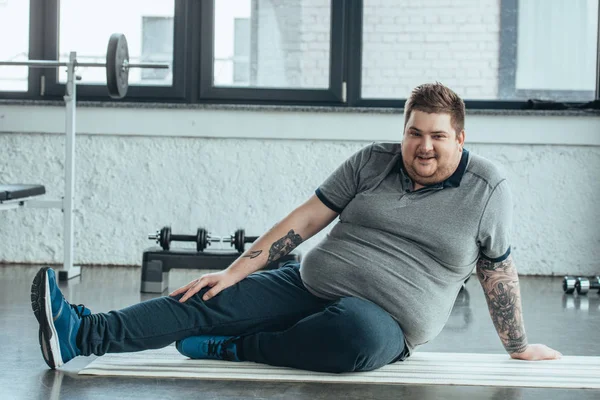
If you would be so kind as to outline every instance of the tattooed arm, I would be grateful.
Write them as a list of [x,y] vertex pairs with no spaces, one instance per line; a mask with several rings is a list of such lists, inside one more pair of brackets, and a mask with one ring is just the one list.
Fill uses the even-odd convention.
[[225,270],[205,275],[170,293],[171,297],[185,292],[179,301],[184,302],[203,288],[207,286],[213,288],[203,295],[204,300],[210,299],[226,288],[236,283],[270,263],[283,257],[328,225],[338,214],[327,207],[314,194],[310,199],[293,211],[254,242],[251,247],[247,250]]
[[523,352],[526,348],[528,343],[523,320],[518,276],[512,260],[512,255],[505,260],[497,263],[481,258],[477,261],[477,275],[483,288],[492,320],[504,347],[509,354]]
[[502,262],[493,262],[480,257],[477,263],[477,275],[482,286],[487,302],[491,318],[504,347],[513,359],[536,360],[560,358],[560,353],[543,345],[529,345],[524,325],[518,274],[511,255]]
[[248,250],[227,269],[246,276],[256,271],[286,255],[331,223],[338,214],[326,207],[314,194],[311,198],[279,222],[266,233],[257,239]]

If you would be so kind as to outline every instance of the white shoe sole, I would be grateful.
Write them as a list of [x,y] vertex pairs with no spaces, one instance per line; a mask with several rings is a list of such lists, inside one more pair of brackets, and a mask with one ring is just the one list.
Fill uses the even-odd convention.
[[37,319],[40,325],[39,330],[39,341],[44,359],[50,368],[54,369],[64,365],[61,353],[57,334],[52,315],[51,301],[47,271],[48,267],[40,269],[33,282],[31,290],[31,296],[32,308]]
[[58,339],[58,335],[55,328],[52,313],[51,299],[48,278],[46,273],[45,286],[44,297],[45,309],[45,313],[46,321],[51,331],[51,336],[49,339],[50,348],[56,367],[64,365],[60,349],[60,345]]

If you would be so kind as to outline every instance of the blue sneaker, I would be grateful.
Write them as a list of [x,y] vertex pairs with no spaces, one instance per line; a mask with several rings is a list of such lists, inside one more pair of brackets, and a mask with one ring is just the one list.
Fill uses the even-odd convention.
[[176,349],[184,356],[194,359],[207,359],[233,361],[240,361],[237,354],[237,346],[234,341],[239,337],[223,336],[193,336],[176,342]]
[[82,305],[71,305],[64,297],[58,286],[54,270],[48,267],[43,267],[35,276],[31,289],[31,301],[34,314],[40,325],[39,332],[39,340],[44,360],[51,369],[57,368],[77,356],[81,354],[76,345],[76,337],[83,316],[92,314],[89,310]]

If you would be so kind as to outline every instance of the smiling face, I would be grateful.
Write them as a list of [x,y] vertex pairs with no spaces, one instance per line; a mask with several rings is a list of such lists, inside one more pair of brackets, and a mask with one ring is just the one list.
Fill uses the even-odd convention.
[[462,154],[462,149],[464,145],[465,135],[464,129],[457,133],[452,126],[451,115],[447,113],[429,113],[413,109],[405,125],[404,134],[402,142],[402,155],[405,170],[415,184],[415,190],[422,187],[442,182],[451,176],[458,167]]

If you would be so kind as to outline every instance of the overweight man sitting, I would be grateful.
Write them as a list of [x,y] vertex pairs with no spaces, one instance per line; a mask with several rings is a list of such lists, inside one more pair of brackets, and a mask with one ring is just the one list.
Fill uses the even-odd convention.
[[[32,285],[32,305],[40,326],[40,341],[43,357],[53,369],[77,356],[162,348],[175,342],[178,350],[187,357],[256,362],[324,372],[369,371],[409,357],[417,347],[434,339],[445,325],[462,285],[475,267],[488,303],[491,319],[508,354],[517,360],[559,359],[562,354],[542,344],[529,344],[524,325],[518,275],[511,253],[512,196],[507,179],[490,161],[465,149],[465,102],[449,88],[437,83],[417,86],[405,104],[404,129],[401,143],[372,143],[345,160],[316,190],[315,194],[265,233],[226,270],[201,276],[167,296],[145,301],[117,311],[92,314],[86,307],[69,304],[58,288],[53,269],[41,268]],[[337,219],[329,234],[305,255],[301,263],[289,263],[281,268],[254,274],[267,264],[284,256]]]

